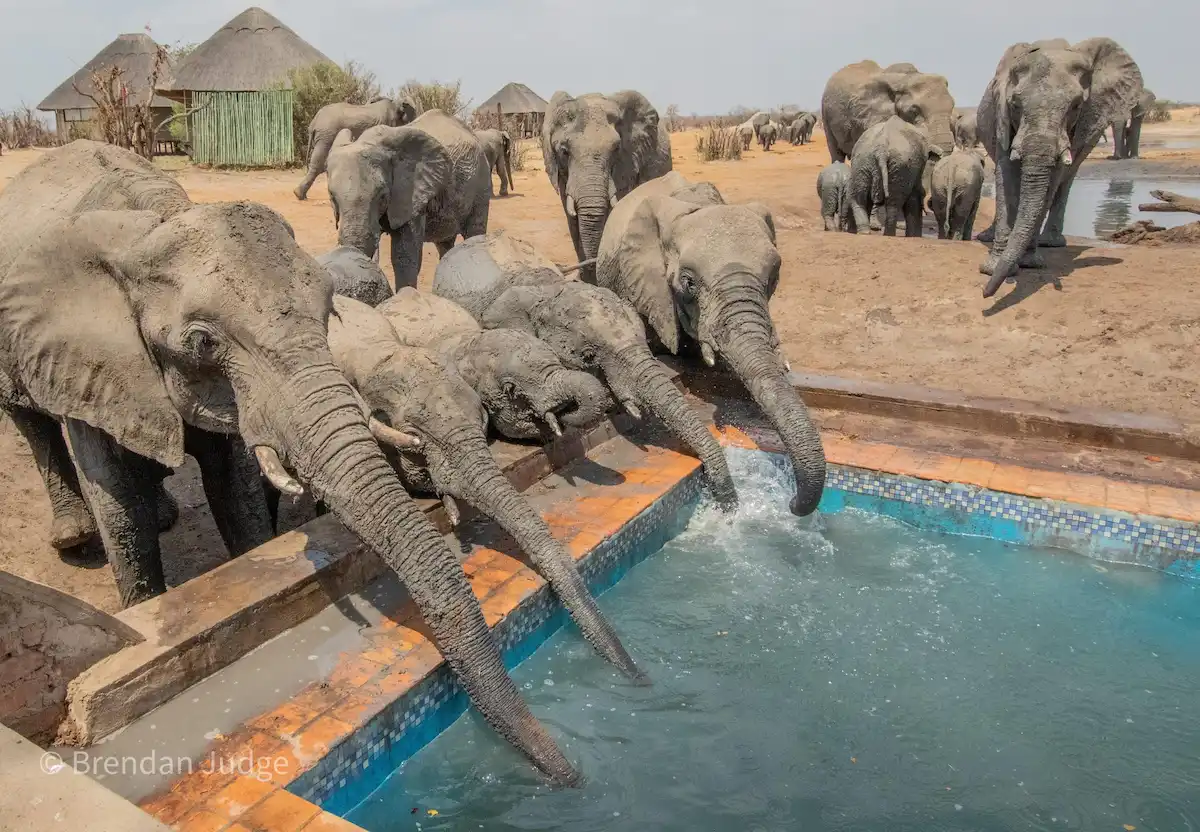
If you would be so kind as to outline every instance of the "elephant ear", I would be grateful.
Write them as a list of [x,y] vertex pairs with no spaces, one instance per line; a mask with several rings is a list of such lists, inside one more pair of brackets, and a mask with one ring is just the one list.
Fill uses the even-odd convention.
[[545,293],[544,289],[534,286],[517,286],[505,290],[484,312],[480,321],[484,329],[506,328],[532,332],[534,328],[532,310],[544,299]]
[[338,132],[330,149],[339,149],[353,143],[353,136],[351,130],[348,128],[344,128]]
[[453,165],[441,142],[421,129],[413,127],[380,128],[379,145],[388,151],[391,163],[387,219],[391,229],[401,228],[422,212],[433,198],[448,186]]
[[114,262],[116,250],[145,237],[162,218],[149,212],[95,211],[58,220],[12,264],[0,285],[0,366],[37,408],[58,418],[80,420],[112,436],[121,446],[173,468],[184,463],[183,422],[168,394],[161,370],[151,356],[122,283],[124,276]]
[[658,152],[659,140],[659,114],[646,97],[637,91],[624,90],[613,94],[610,98],[618,107],[621,113],[620,133],[622,142],[622,151],[614,161],[614,178],[617,183],[618,195],[622,196],[641,182],[641,174]]
[[776,245],[776,228],[773,220],[773,216],[768,206],[763,203],[755,201],[744,203],[739,207],[743,207],[756,214],[766,227],[771,243]]
[[1072,50],[1085,56],[1091,64],[1091,84],[1084,86],[1089,90],[1077,120],[1072,142],[1072,156],[1079,156],[1085,148],[1094,147],[1106,127],[1113,122],[1125,118],[1137,102],[1144,89],[1142,75],[1138,66],[1129,53],[1109,38],[1099,37],[1082,41],[1072,46]]
[[550,101],[544,116],[541,143],[545,170],[552,185],[561,198],[564,194],[566,171],[561,168],[553,144],[553,134],[564,114],[564,106],[573,100],[571,96],[564,91],[555,91]]

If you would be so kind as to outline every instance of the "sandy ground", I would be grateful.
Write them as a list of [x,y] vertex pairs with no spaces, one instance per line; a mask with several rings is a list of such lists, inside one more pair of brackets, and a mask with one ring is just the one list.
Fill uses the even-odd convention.
[[[823,233],[815,187],[816,175],[830,158],[818,131],[815,143],[801,148],[779,142],[770,153],[752,148],[740,162],[698,163],[693,133],[673,136],[675,167],[690,178],[711,180],[731,201],[760,200],[773,211],[784,268],[771,309],[793,366],[815,372],[926,385],[967,392],[1172,415],[1200,425],[1200,400],[1196,386],[1196,346],[1200,331],[1200,248],[1121,248],[1081,241],[1049,253],[1047,270],[1024,272],[995,299],[984,301],[978,265],[986,250],[978,243]],[[87,568],[63,560],[44,541],[50,511],[26,446],[9,423],[0,428],[0,493],[0,568],[64,589],[108,611],[117,608],[115,591],[103,562]],[[196,202],[244,199],[263,202],[288,217],[303,248],[317,255],[337,244],[324,177],[313,187],[308,202],[298,203],[291,193],[300,172],[207,172],[162,159]],[[530,240],[559,263],[575,262],[560,203],[544,175],[537,143],[527,143],[526,170],[515,173],[515,194],[492,202],[490,226]],[[169,580],[176,584],[224,559],[192,465],[167,481],[184,506],[180,524],[162,539]],[[1200,149],[1164,147],[1200,138],[1200,110],[1189,110],[1164,125],[1146,125],[1142,161],[1110,162],[1103,144],[1085,166],[1083,175],[1098,176],[1117,170],[1167,176],[1200,174]],[[0,187],[39,154],[20,150],[0,156]],[[420,284],[427,288],[436,265],[436,251],[427,245]],[[977,231],[990,222],[994,205],[986,199],[977,219]]]

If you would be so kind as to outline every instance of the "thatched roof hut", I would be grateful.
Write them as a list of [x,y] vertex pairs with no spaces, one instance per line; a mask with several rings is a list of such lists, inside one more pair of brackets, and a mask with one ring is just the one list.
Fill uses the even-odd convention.
[[522,135],[528,135],[540,132],[545,113],[549,104],[527,86],[516,82],[510,82],[476,108],[477,122],[492,123],[492,115],[499,113],[499,121],[506,129],[513,130]]
[[[93,94],[92,73],[113,67],[121,69],[123,82],[131,99],[142,100],[148,89],[159,47],[146,33],[120,34],[79,69],[60,84],[39,104],[37,109],[55,113],[57,132],[61,139],[68,140],[73,125],[90,122],[95,114],[95,103],[80,91]],[[152,116],[157,124],[170,115],[171,101],[157,94],[152,101]],[[166,59],[167,65],[159,70],[159,84],[171,81],[170,61]]]

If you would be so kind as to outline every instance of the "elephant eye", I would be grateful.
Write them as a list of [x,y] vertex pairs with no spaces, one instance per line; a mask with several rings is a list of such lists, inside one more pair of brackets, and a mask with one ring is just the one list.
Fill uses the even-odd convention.
[[689,296],[694,296],[695,292],[695,286],[694,277],[692,273],[688,271],[680,271],[679,276],[679,281],[682,292]]
[[594,349],[590,347],[584,347],[581,352],[581,357],[584,363],[589,365],[594,363],[596,358],[596,353]]
[[508,398],[514,398],[516,394],[516,385],[510,380],[503,381],[501,386],[503,394]]
[[217,344],[214,335],[207,329],[201,326],[191,326],[183,335],[182,342],[184,349],[194,358],[199,361],[212,360]]

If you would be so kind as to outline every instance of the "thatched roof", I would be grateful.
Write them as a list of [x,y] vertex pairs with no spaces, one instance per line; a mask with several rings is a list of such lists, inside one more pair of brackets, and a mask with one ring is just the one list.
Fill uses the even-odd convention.
[[252,7],[241,13],[198,46],[174,68],[174,81],[171,85],[160,84],[158,89],[171,92],[194,91],[254,91],[268,89],[282,82],[286,83],[289,70],[331,60],[269,13],[257,7]]
[[[45,111],[94,108],[95,103],[75,90],[74,85],[86,92],[94,92],[90,76],[94,71],[114,66],[122,69],[122,78],[131,96],[139,97],[145,93],[153,68],[158,46],[149,36],[143,33],[120,35],[62,83],[39,104],[38,109]],[[167,65],[160,69],[160,86],[170,81],[171,73],[169,59]],[[152,106],[169,107],[171,102],[157,95]]]
[[526,85],[514,82],[510,82],[483,103],[478,106],[477,110],[485,112],[494,112],[499,103],[504,114],[538,113],[545,113],[549,103],[535,93]]

